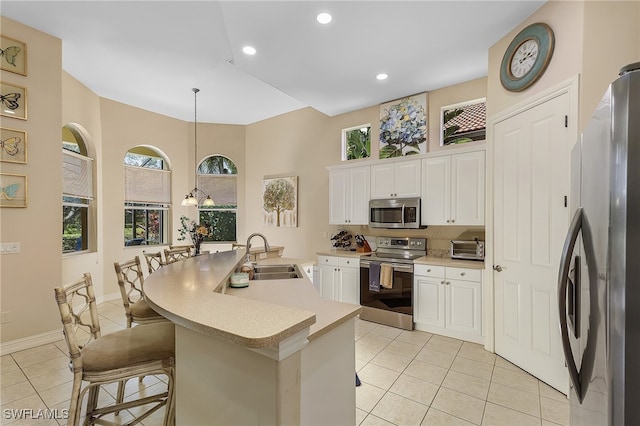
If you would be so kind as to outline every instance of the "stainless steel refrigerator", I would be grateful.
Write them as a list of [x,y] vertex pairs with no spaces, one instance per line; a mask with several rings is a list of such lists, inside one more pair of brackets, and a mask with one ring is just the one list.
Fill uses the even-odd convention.
[[558,281],[560,325],[564,352],[570,378],[571,425],[640,425],[640,298],[640,62],[622,68],[619,78],[610,85],[572,153],[572,181],[571,206],[574,213],[563,251]]

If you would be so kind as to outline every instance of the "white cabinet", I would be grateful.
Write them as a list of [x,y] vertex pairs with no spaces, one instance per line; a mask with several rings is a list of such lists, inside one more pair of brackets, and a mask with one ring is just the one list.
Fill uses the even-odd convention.
[[424,265],[414,265],[414,315],[415,329],[432,332],[478,343],[483,343],[482,334],[482,271],[477,269]]
[[360,283],[359,258],[350,257],[328,256],[318,256],[319,281],[319,291],[322,297],[326,299],[360,305]]
[[421,189],[421,164],[419,159],[414,160],[406,160],[396,161],[388,160],[382,164],[376,164],[371,166],[371,199],[398,197],[398,198],[419,197]]
[[347,224],[356,225],[368,225],[370,184],[370,170],[369,165],[349,168],[341,168],[330,170],[329,177],[329,223],[341,225]]
[[485,152],[483,150],[464,153],[426,158],[422,160],[422,190],[421,225],[484,225],[485,195]]

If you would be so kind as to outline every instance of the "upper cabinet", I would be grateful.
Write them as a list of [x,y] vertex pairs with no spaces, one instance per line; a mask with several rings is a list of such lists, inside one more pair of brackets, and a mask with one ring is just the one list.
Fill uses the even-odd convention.
[[388,160],[381,164],[371,165],[371,199],[384,198],[396,198],[419,197],[421,189],[421,159],[394,161]]
[[422,159],[422,221],[422,225],[484,225],[485,195],[485,150],[464,153],[439,156]]
[[370,182],[370,166],[357,166],[332,169],[329,173],[329,220],[330,224],[343,225],[368,225]]

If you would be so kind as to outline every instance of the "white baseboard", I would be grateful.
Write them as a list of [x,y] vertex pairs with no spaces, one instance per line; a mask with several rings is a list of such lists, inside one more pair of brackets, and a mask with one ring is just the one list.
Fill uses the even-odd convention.
[[55,330],[6,342],[0,344],[0,355],[4,356],[18,351],[29,349],[42,345],[52,343],[60,340],[64,338],[62,331],[62,327]]
[[[59,329],[6,342],[0,344],[0,356],[10,354],[19,351],[33,348],[38,346],[55,342],[64,338],[62,331],[62,326],[60,325]],[[98,304],[109,301],[116,300],[121,300],[121,296],[119,292],[96,297],[96,301]]]

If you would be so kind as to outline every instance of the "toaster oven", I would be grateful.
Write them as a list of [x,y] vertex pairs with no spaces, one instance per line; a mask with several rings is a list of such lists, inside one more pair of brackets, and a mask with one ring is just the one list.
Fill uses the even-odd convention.
[[455,259],[476,260],[484,260],[485,254],[485,242],[477,240],[451,240],[451,258]]

